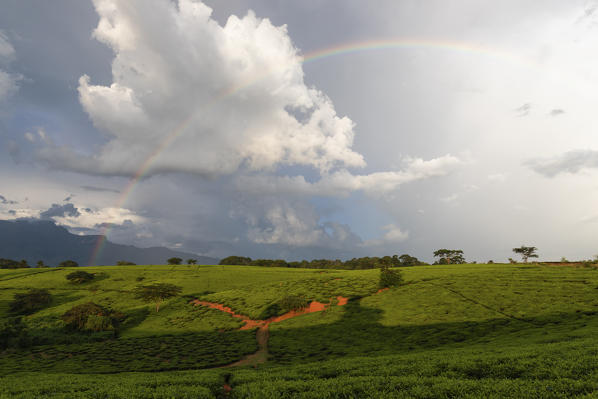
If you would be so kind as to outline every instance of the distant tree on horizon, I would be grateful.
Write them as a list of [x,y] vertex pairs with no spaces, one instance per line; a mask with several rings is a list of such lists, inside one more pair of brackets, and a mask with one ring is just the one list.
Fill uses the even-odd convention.
[[117,265],[120,266],[136,265],[136,263],[128,261],[120,260],[121,261],[117,261]]
[[169,265],[180,265],[182,263],[183,259],[178,257],[171,257],[173,258],[169,258],[167,261]]
[[58,266],[61,267],[78,267],[79,265],[78,263],[72,260],[67,260],[60,262]]
[[187,259],[187,261],[186,261],[188,265],[195,265],[197,263],[197,259],[189,258],[191,259]]
[[461,264],[465,263],[465,259],[463,255],[463,250],[458,250],[441,249],[434,251],[433,256],[439,258],[436,264]]
[[533,247],[524,246],[522,245],[521,247],[512,249],[514,253],[518,254],[521,256],[524,263],[527,263],[529,257],[530,258],[538,258],[538,255],[536,254],[537,248],[532,246]]

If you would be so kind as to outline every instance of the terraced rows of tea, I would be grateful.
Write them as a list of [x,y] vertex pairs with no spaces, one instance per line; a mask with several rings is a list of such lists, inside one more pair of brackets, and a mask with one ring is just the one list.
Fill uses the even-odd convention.
[[[15,295],[33,289],[47,289],[53,297],[49,306],[22,318],[21,328],[26,331],[27,343],[13,343],[0,355],[0,397],[125,397],[374,397],[598,397],[598,270],[580,265],[566,266],[476,264],[401,268],[405,284],[382,292],[378,290],[379,270],[345,271],[237,266],[133,266],[81,268],[94,275],[94,280],[77,286],[64,278],[75,269],[0,270],[0,313],[3,319],[9,319],[9,306]],[[122,314],[122,322],[114,331],[82,332],[66,330],[61,316],[76,305],[92,302]],[[166,283],[182,287],[181,294],[162,303],[158,313],[154,304],[142,301],[132,293],[138,285]],[[289,311],[288,298],[301,298],[322,304],[312,312],[296,312],[287,318],[279,317]],[[200,301],[230,308],[230,312],[196,304]],[[256,325],[247,325],[245,320],[256,320]],[[262,356],[250,356],[259,350]]]

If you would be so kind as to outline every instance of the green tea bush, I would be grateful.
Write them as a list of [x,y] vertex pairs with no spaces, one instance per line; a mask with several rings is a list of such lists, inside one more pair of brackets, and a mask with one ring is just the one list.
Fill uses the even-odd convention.
[[42,289],[32,289],[25,293],[18,293],[14,295],[14,299],[9,305],[9,311],[13,314],[26,315],[31,314],[47,306],[52,301],[51,295],[48,290]]
[[387,266],[382,266],[380,269],[380,273],[379,288],[387,288],[394,287],[399,285],[403,282],[403,278],[399,270],[392,270]]
[[66,276],[66,279],[75,284],[81,284],[87,282],[88,282],[94,279],[94,275],[90,273],[83,271],[77,271],[71,273]]
[[280,307],[283,312],[287,312],[293,310],[301,309],[306,307],[310,304],[306,296],[300,294],[298,295],[289,295],[282,298],[278,303]]

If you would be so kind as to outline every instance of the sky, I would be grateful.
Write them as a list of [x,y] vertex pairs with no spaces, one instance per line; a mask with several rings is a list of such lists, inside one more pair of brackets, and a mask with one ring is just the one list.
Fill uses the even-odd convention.
[[541,260],[589,259],[598,253],[598,135],[596,119],[598,96],[598,0],[527,2],[379,0],[374,7],[357,0],[314,0],[307,2],[252,0],[209,1],[177,0],[7,0],[0,14],[0,219],[50,219],[77,234],[105,234],[113,242],[143,247],[163,246],[218,258],[233,255],[291,260],[408,254],[430,262],[436,248],[463,249],[467,261],[506,261],[520,245],[536,246]]

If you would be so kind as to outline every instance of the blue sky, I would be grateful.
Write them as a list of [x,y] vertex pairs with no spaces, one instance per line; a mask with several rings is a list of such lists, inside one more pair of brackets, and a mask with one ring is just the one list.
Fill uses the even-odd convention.
[[[541,259],[592,258],[598,251],[593,240],[598,228],[598,136],[595,126],[598,74],[598,3],[591,1],[547,1],[540,7],[515,1],[400,2],[381,1],[371,8],[358,1],[312,1],[308,2],[152,0],[26,1],[5,4],[0,19],[0,187],[1,219],[38,218],[51,208],[52,219],[79,234],[101,234],[105,223],[115,226],[106,232],[114,242],[144,246],[162,245],[211,256],[241,255],[303,259],[408,253],[429,261],[437,248],[463,249],[469,261],[505,260],[522,244],[538,246]],[[304,54],[357,42],[410,41],[416,45],[354,51],[303,63]]]

